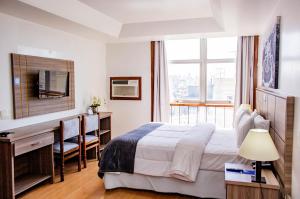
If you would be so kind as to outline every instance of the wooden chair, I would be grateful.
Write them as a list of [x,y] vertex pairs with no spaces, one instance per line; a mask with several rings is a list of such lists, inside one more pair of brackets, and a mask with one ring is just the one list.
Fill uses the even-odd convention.
[[[60,132],[59,141],[55,143],[53,147],[55,156],[59,161],[61,182],[62,181],[64,181],[64,162],[69,159],[73,157],[78,156],[78,171],[81,171],[81,130],[80,117],[64,121],[60,121]],[[74,139],[72,138],[76,138],[77,142],[77,143],[72,142],[67,140]]]
[[98,155],[100,144],[100,121],[99,112],[98,114],[92,115],[83,115],[82,118],[82,136],[83,148],[84,168],[88,167],[87,166],[87,151],[92,149],[96,151],[93,152],[96,157],[97,160],[99,155]]

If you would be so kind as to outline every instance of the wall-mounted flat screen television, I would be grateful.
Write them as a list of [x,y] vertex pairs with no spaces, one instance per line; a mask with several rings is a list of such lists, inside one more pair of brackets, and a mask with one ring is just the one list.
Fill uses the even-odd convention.
[[39,73],[39,97],[40,99],[49,98],[55,98],[69,96],[69,74],[68,72],[58,71],[40,70]]

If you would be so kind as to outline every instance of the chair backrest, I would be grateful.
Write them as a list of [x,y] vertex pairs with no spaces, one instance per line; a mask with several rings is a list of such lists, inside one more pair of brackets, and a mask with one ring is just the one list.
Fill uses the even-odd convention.
[[80,118],[74,118],[74,119],[63,121],[61,121],[61,127],[63,131],[63,140],[64,140],[80,135]]
[[86,133],[94,131],[99,130],[99,115],[97,114],[95,115],[93,115],[83,116],[84,126],[84,132],[82,133]]

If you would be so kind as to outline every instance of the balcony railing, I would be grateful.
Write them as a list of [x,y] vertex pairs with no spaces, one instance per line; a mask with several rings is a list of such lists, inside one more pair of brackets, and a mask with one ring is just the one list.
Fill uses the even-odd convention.
[[174,102],[170,104],[170,122],[174,124],[178,124],[193,125],[200,123],[206,122],[213,123],[218,127],[227,128],[231,128],[233,120],[233,104],[206,103],[188,103]]

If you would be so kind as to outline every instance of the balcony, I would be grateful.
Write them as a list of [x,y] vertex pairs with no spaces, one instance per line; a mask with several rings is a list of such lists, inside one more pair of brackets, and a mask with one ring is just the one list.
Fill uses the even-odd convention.
[[189,103],[175,102],[171,102],[170,105],[170,121],[172,124],[187,125],[194,125],[200,123],[211,123],[215,124],[218,128],[232,128],[234,108],[233,110],[233,104],[209,103]]

